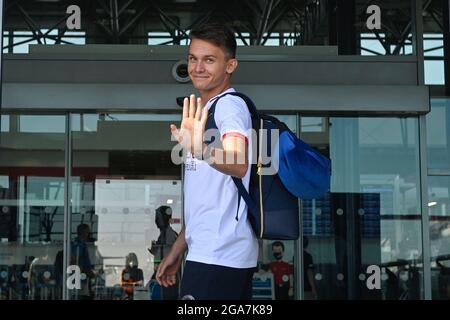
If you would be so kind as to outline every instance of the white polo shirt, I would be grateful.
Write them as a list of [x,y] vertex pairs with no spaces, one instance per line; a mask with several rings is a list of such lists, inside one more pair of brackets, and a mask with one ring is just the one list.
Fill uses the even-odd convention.
[[[258,255],[258,243],[247,217],[247,208],[245,201],[241,198],[237,221],[236,216],[238,205],[238,191],[230,175],[223,174],[210,166],[207,162],[188,156],[185,163],[184,192],[184,204],[185,236],[188,247],[187,260],[236,268],[247,268],[256,267]],[[239,97],[228,95],[219,100],[216,106],[214,117],[222,139],[226,134],[237,134],[246,136],[249,143],[249,166],[242,182],[248,191],[252,154],[251,136],[249,131],[252,127],[250,114],[244,101]],[[209,108],[216,97],[207,102],[205,107]],[[220,94],[235,90],[231,88]]]

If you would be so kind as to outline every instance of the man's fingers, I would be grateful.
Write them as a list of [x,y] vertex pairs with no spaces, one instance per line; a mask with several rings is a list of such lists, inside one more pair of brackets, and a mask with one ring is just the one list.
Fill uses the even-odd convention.
[[159,284],[161,285],[162,283],[162,279],[161,275],[158,274],[159,272],[158,270],[157,276],[156,274],[156,279]]
[[161,269],[158,269],[157,272],[156,277],[156,279],[159,283],[161,280],[161,278],[162,274]]
[[167,281],[169,286],[171,286],[175,284],[176,283],[176,279],[175,275],[170,275],[172,276],[168,276],[168,281]]
[[159,275],[161,276],[157,276],[156,279],[159,284],[165,286],[163,287],[167,287],[168,283],[167,282],[167,276],[165,275]]
[[196,120],[200,120],[201,113],[202,107],[202,101],[200,97],[198,98],[197,99],[197,106],[196,110],[195,117]]
[[165,286],[163,287],[167,287],[166,280],[165,282],[165,277],[161,277],[160,280],[161,281],[158,281],[160,285]]
[[168,277],[164,276],[162,278],[161,285],[164,285],[162,286],[167,287],[168,286],[167,279],[166,278]]
[[208,117],[208,111],[209,111],[207,107],[205,107],[202,113],[201,120],[200,120],[203,125],[205,125]]
[[160,265],[159,263],[158,269],[156,275],[156,279],[161,285],[162,278],[164,275],[165,269],[166,269],[163,263],[161,263]]
[[188,117],[189,113],[189,100],[186,96],[183,101],[183,119]]
[[164,274],[161,278],[161,283],[159,283],[165,287],[167,287],[171,285],[170,282],[169,276],[165,275]]
[[194,118],[195,114],[195,105],[196,107],[195,100],[195,95],[193,94],[190,95],[189,110],[189,116],[190,118]]

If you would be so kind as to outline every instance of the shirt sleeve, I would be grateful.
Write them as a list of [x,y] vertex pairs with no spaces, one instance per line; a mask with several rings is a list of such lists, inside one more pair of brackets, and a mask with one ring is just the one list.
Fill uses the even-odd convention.
[[249,140],[251,134],[250,130],[252,127],[250,114],[244,101],[240,97],[227,95],[219,100],[216,106],[214,117],[220,133],[221,140],[228,136],[239,136]]

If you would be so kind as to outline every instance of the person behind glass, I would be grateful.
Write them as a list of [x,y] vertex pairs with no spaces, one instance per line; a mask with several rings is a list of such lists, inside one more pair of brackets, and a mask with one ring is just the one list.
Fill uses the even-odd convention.
[[23,265],[19,267],[19,273],[16,277],[16,282],[17,280],[20,284],[21,290],[21,299],[24,300],[32,299],[32,297],[30,297],[30,278],[29,276],[31,272],[31,265],[35,258],[34,256],[25,256],[25,261]]
[[304,294],[305,300],[317,300],[317,292],[314,279],[314,272],[313,274],[314,267],[313,258],[311,254],[307,252],[307,248],[309,243],[309,239],[305,236],[303,238],[303,254],[304,276]]
[[34,300],[39,299],[38,295],[39,279],[40,281],[39,276],[35,266],[37,266],[40,259],[40,258],[32,256],[31,255],[28,273],[28,285],[29,291],[28,296],[30,300]]
[[59,250],[56,255],[55,258],[54,263],[55,277],[55,281],[57,293],[57,299],[62,299],[63,293],[63,272],[64,274],[63,266],[64,252],[63,250]]
[[269,264],[269,268],[274,276],[275,288],[275,300],[285,300],[292,299],[294,294],[293,267],[290,263],[282,260],[285,248],[284,243],[280,241],[274,241],[272,244],[272,253],[275,260]]
[[177,240],[158,268],[157,279],[165,288],[174,284],[185,253],[187,251],[186,262],[181,283],[180,299],[251,299],[252,289],[252,277],[257,265],[258,251],[258,241],[247,219],[247,206],[243,200],[238,207],[238,192],[231,177],[241,178],[247,190],[249,183],[251,156],[251,117],[245,102],[239,97],[228,95],[220,99],[215,107],[214,118],[219,131],[211,132],[218,137],[214,141],[219,143],[213,147],[205,144],[205,126],[210,106],[219,95],[235,91],[231,86],[231,78],[238,65],[236,57],[236,40],[233,32],[223,25],[210,23],[191,30],[188,58],[188,73],[194,86],[199,92],[201,97],[197,98],[193,95],[184,99],[182,120],[180,130],[174,124],[170,125],[172,134],[178,141],[186,155],[184,170],[184,197],[185,203],[184,224]]
[[[161,206],[156,209],[155,216],[155,223],[160,231],[160,235],[156,241],[152,241],[152,245],[150,251],[154,256],[155,266],[159,264],[162,260],[168,253],[178,237],[178,233],[170,226],[170,221],[172,217],[172,209],[168,206]],[[168,287],[163,287],[160,294],[160,299],[165,300],[176,300],[178,297],[178,285],[180,276],[181,275],[177,274],[174,286]]]
[[125,263],[125,267],[122,271],[121,278],[121,284],[124,290],[126,300],[127,299],[133,299],[134,291],[134,287],[143,285],[144,278],[142,269],[138,268],[138,259],[135,253],[131,252],[126,256]]
[[88,250],[88,243],[90,240],[90,229],[89,225],[83,223],[77,226],[77,236],[71,244],[71,255],[70,264],[79,266],[81,273],[87,276],[83,279],[82,277],[81,284],[81,289],[79,290],[75,289],[75,297],[81,300],[92,299],[89,286],[90,280],[95,277],[95,272],[91,263]]
[[164,257],[169,251],[171,247],[175,242],[178,236],[177,232],[170,226],[170,221],[172,217],[172,209],[167,206],[161,206],[156,209],[155,216],[155,223],[160,231],[157,241],[152,241],[152,245],[150,251],[154,255],[155,259],[159,259],[161,261]]

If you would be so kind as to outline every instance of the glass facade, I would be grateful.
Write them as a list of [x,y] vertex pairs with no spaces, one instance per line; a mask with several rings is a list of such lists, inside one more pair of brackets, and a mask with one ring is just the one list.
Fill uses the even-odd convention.
[[[64,115],[4,115],[1,140],[2,240],[2,299],[61,299],[65,288],[69,299],[145,299],[174,297],[172,292],[155,293],[155,282],[152,276],[164,252],[165,243],[156,223],[157,210],[163,205],[173,209],[168,226],[176,233],[180,232],[182,217],[182,170],[169,160],[173,143],[168,138],[169,123],[180,121],[180,115],[162,114],[133,114],[77,113]],[[303,299],[423,299],[422,242],[419,185],[419,135],[417,118],[332,118],[284,116],[277,115],[306,141],[331,158],[333,166],[332,190],[325,198],[302,202],[303,251],[296,241],[260,241],[259,269],[254,278],[254,299],[290,299],[299,297],[301,287]],[[430,230],[440,230],[431,233],[432,253],[440,256],[446,255],[446,202],[448,207],[448,179],[440,177],[430,181],[430,197],[441,203],[435,217],[436,206],[430,205]],[[80,289],[63,285],[64,229],[64,177],[66,137],[70,132],[70,227],[69,266],[78,266],[81,274]],[[370,266],[380,266],[381,290],[369,290]],[[442,287],[442,275],[432,279]],[[445,261],[439,261],[432,270],[445,266]],[[282,252],[282,260],[274,259],[278,252]],[[66,128],[66,117],[70,117],[70,128]],[[301,268],[304,276],[298,280]],[[130,260],[135,267],[130,271]]]
[[[329,139],[330,157],[332,161],[332,186],[330,194],[323,198],[310,201],[303,201],[303,223],[304,239],[307,243],[305,261],[310,261],[311,265],[304,271],[307,275],[309,270],[311,280],[304,280],[315,284],[318,299],[423,299],[423,280],[420,195],[419,182],[420,177],[419,164],[419,143],[418,120],[414,118],[403,119],[393,118],[329,118]],[[303,138],[310,143],[319,139],[320,132],[315,132],[316,140],[308,126],[302,129]],[[370,279],[375,265],[380,274],[379,290],[373,290]],[[315,118],[302,118],[302,124],[313,122]],[[305,283],[305,298],[311,287],[310,283]]]
[[[169,123],[180,121],[180,115],[116,114],[71,114],[72,159],[71,176],[71,232],[70,262],[78,265],[84,275],[80,289],[69,290],[69,299],[111,299],[115,300],[130,299],[147,300],[159,296],[165,299],[177,299],[177,287],[162,290],[157,284],[154,277],[158,265],[181,229],[182,203],[181,168],[170,161],[172,148],[175,143],[170,141]],[[167,224],[162,225],[158,221],[160,217],[167,218]]]
[[[345,248],[347,240],[341,244],[347,258],[353,260],[353,272],[347,282],[353,282],[356,287],[361,286],[362,294],[375,294],[367,290],[365,279],[368,264],[381,266],[383,280],[380,294],[382,299],[397,299],[404,295],[411,299],[418,299],[422,296],[421,289],[422,285],[420,257],[422,253],[421,236],[421,222],[419,188],[420,174],[419,169],[419,140],[417,119],[379,119],[361,118],[355,119],[331,118],[331,157],[333,164],[332,192],[343,193],[351,197],[340,202],[349,209],[338,208],[330,215],[339,215],[339,209],[343,210],[341,218],[344,230],[338,231],[335,225],[335,242],[354,236],[352,250]],[[347,262],[349,273],[351,269],[351,263]],[[364,284],[358,285],[358,280]]]
[[66,123],[64,115],[12,115],[2,116],[2,126],[0,148],[0,174],[1,178],[0,195],[1,210],[0,219],[0,249],[0,299],[56,299],[58,295],[57,285],[59,278],[54,263],[57,252],[63,248],[64,222],[64,192],[65,188],[64,173]]
[[432,111],[427,116],[427,140],[428,162],[428,216],[430,228],[430,245],[432,288],[432,298],[438,300],[446,300],[450,299],[450,190],[450,103],[449,99],[432,99]]

